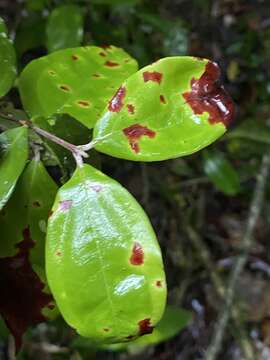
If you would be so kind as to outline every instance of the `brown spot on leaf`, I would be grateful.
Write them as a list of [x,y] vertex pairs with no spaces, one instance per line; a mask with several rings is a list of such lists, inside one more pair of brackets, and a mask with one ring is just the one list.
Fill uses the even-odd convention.
[[144,261],[144,254],[142,246],[137,242],[135,242],[132,249],[132,253],[129,260],[132,265],[142,265]]
[[105,332],[109,332],[111,330],[108,328],[103,328],[104,333]]
[[104,44],[99,46],[102,48],[105,49],[112,49],[112,46],[110,45]]
[[158,287],[162,287],[162,283],[159,279],[157,282],[156,280],[156,286]]
[[139,335],[149,334],[153,332],[154,327],[151,324],[150,318],[147,318],[138,322],[139,328]]
[[215,63],[210,61],[206,64],[205,71],[199,79],[192,78],[191,83],[191,90],[182,94],[182,95],[195,114],[202,114],[206,111],[209,115],[208,120],[210,124],[223,123],[227,127],[231,122],[234,116],[234,104],[229,94],[225,91],[224,87],[218,84],[217,81],[220,77],[220,71],[219,66]]
[[89,102],[84,100],[81,100],[76,103],[81,107],[86,108],[87,108],[91,105],[90,104]]
[[62,200],[64,201],[60,201],[59,206],[59,208],[57,208],[61,211],[65,211],[69,210],[72,205],[73,201],[71,200]]
[[54,76],[56,75],[55,71],[51,70],[48,71],[49,75]]
[[102,190],[102,186],[97,184],[98,185],[91,185],[90,188],[96,192],[98,193]]
[[71,88],[67,85],[60,85],[59,88],[64,91],[66,92],[70,92],[71,90]]
[[18,253],[11,257],[0,258],[0,287],[1,291],[0,302],[0,313],[14,337],[16,346],[16,352],[20,349],[22,342],[22,336],[29,326],[35,325],[46,320],[41,310],[53,302],[52,296],[43,292],[44,286],[37,275],[33,270],[29,258],[29,254],[35,243],[31,240],[29,226],[23,232],[23,240],[16,245]]
[[154,71],[152,72],[146,71],[148,72],[143,72],[143,76],[144,82],[153,81],[153,82],[157,82],[159,84],[161,83],[163,75],[162,73]]
[[108,107],[109,111],[114,112],[118,112],[122,109],[124,105],[123,101],[126,95],[126,88],[123,86],[121,86],[117,91],[116,93],[110,101]]
[[166,100],[164,96],[165,95],[160,95],[160,102],[164,104],[166,104]]
[[77,55],[74,54],[71,56],[72,60],[76,61],[80,59],[79,58]]
[[108,67],[118,67],[120,64],[119,63],[108,60],[109,61],[106,61],[104,65]]
[[41,205],[38,201],[34,201],[33,204],[34,207],[40,207]]
[[99,55],[103,57],[106,57],[107,54],[104,52],[100,52]]
[[55,255],[60,257],[61,255],[62,257],[62,252],[61,251],[57,251],[55,254]]
[[142,136],[147,136],[151,139],[155,137],[156,133],[156,132],[146,127],[139,124],[135,124],[125,129],[123,129],[123,131],[124,135],[128,138],[130,146],[135,153],[139,153],[140,151],[139,143],[138,143]]
[[97,77],[95,78],[101,77],[101,75],[97,73],[93,74],[93,77]]
[[127,108],[129,113],[134,114],[135,110],[135,109],[134,105],[130,104],[127,104]]

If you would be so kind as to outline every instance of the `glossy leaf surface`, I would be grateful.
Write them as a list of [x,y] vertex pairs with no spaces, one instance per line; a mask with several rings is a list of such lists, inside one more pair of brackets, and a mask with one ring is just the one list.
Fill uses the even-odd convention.
[[137,62],[121,49],[111,46],[103,48],[94,46],[61,50],[33,61],[25,68],[21,75],[19,83],[19,87],[22,100],[25,109],[32,117],[41,116],[48,117],[55,113],[60,114],[65,113],[72,116],[89,128],[93,127],[111,97],[122,82],[126,78],[137,70]]
[[48,21],[46,29],[47,37],[47,47],[50,52],[66,48],[79,46],[82,40],[83,34],[83,19],[82,12],[80,7],[75,5],[65,5],[54,9],[50,15]]
[[0,67],[1,71],[0,82],[0,97],[4,96],[11,88],[16,76],[16,57],[13,45],[7,35],[7,30],[4,23],[0,17]]
[[[184,328],[188,325],[192,318],[192,313],[184,309],[174,307],[174,306],[167,305],[163,317],[157,325],[152,334],[148,334],[133,341],[129,343],[125,343],[109,345],[104,345],[103,349],[119,351],[124,349],[132,351],[133,349],[137,351],[140,347],[144,347],[150,345],[156,345],[160,343],[168,340],[175,336]],[[78,347],[83,345],[83,341],[80,339],[74,341],[73,345],[79,345]],[[90,345],[88,342],[88,346]]]
[[17,183],[16,189],[11,198],[5,207],[0,213],[1,240],[0,245],[0,287],[1,291],[0,308],[0,314],[5,320],[16,341],[17,350],[20,346],[23,334],[29,326],[45,321],[47,317],[52,317],[55,312],[53,299],[48,290],[45,275],[45,266],[44,262],[45,254],[45,239],[47,219],[57,191],[57,187],[40,161],[32,160],[28,165]]
[[218,65],[207,60],[190,57],[168,57],[160,60],[142,69],[125,81],[106,107],[105,111],[95,126],[94,135],[94,140],[102,140],[96,146],[97,150],[113,156],[132,160],[153,161],[169,159],[193,153],[210,144],[223,134],[232,119],[234,106],[232,100],[222,87],[216,84],[220,74]]
[[203,156],[203,168],[205,173],[208,177],[218,189],[228,195],[236,195],[240,190],[240,180],[238,174],[229,161],[225,158],[223,154],[217,151],[213,152],[208,151],[204,151]]
[[13,191],[17,181],[20,175],[23,170],[27,160],[28,154],[28,143],[27,138],[28,132],[27,128],[23,127],[19,127],[3,132],[0,136],[0,202],[0,209],[2,209],[6,202],[7,202]]
[[154,326],[160,319],[164,309],[166,297],[166,285],[160,249],[149,220],[140,206],[130,194],[118,183],[103,174],[89,165],[85,165],[76,170],[72,178],[58,192],[49,222],[46,246],[46,265],[48,281],[59,308],[65,320],[83,336],[90,337],[93,341],[110,343],[128,341],[146,333],[152,332]]

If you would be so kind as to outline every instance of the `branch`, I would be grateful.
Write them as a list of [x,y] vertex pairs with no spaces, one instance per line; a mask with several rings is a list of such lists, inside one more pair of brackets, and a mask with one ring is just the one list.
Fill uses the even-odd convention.
[[70,151],[73,155],[75,159],[78,166],[82,166],[83,160],[82,162],[82,158],[87,158],[88,154],[83,149],[60,138],[53,134],[34,125],[31,121],[27,120],[19,120],[8,114],[0,113],[0,117],[1,117],[7,120],[14,122],[23,126],[26,126],[31,129],[37,134],[65,148]]
[[232,270],[231,273],[227,290],[225,296],[225,303],[219,314],[218,320],[217,320],[212,341],[207,350],[205,358],[208,360],[216,360],[222,345],[223,338],[230,315],[238,279],[246,263],[253,241],[252,236],[260,213],[263,205],[265,186],[269,171],[270,161],[270,157],[268,154],[263,156],[260,170],[258,175],[254,192],[249,211],[246,230],[242,242],[242,252],[237,259],[235,265]]

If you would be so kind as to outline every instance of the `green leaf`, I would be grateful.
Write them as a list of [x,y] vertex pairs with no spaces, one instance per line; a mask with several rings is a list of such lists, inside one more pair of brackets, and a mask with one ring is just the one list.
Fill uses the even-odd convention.
[[3,19],[0,17],[0,34],[7,34],[7,28]]
[[40,11],[44,9],[49,3],[50,0],[26,0],[26,8],[31,11]]
[[45,45],[45,23],[46,25],[45,18],[40,14],[32,13],[23,19],[16,31],[15,40],[14,44],[17,54],[19,57],[24,53],[29,50],[40,47]]
[[54,8],[49,17],[46,29],[47,37],[47,47],[49,52],[51,52],[62,49],[66,48],[79,46],[81,44],[83,36],[83,21],[82,10],[79,6],[73,5],[64,5],[57,8]]
[[23,170],[27,160],[28,154],[28,131],[26,127],[20,127],[12,129],[3,132],[0,136],[0,147],[1,151],[0,164],[0,210],[1,210],[11,195],[15,187],[17,181],[20,175]]
[[34,325],[47,319],[54,317],[57,311],[55,307],[53,299],[48,288],[45,273],[45,237],[48,217],[57,191],[57,186],[49,175],[41,162],[37,160],[32,160],[28,165],[18,181],[15,191],[6,206],[0,213],[0,225],[2,237],[0,244],[0,271],[1,275],[0,284],[1,294],[4,290],[0,304],[0,313],[5,320],[10,330],[16,338],[17,349],[20,345],[22,336],[29,326]]
[[270,126],[263,122],[259,121],[255,119],[249,119],[233,130],[228,133],[227,137],[232,138],[241,138],[263,143],[269,145],[270,143]]
[[167,340],[173,337],[179,333],[182,329],[188,325],[192,318],[192,313],[184,309],[174,307],[168,305],[165,310],[163,317],[154,330],[152,334],[149,334],[135,340],[130,346],[137,345],[154,345]]
[[126,80],[112,99],[94,129],[94,140],[97,150],[116,157],[139,161],[158,161],[191,154],[212,143],[226,131],[226,127],[231,121],[234,107],[231,99],[224,89],[217,84],[220,73],[218,65],[207,60],[190,57],[168,57],[160,60],[142,69]]
[[225,158],[223,154],[217,151],[209,152],[211,151],[203,151],[203,169],[205,173],[217,188],[218,189],[228,195],[236,195],[241,190],[239,175],[232,166],[230,162]]
[[89,128],[93,126],[110,99],[125,78],[137,71],[137,62],[121,49],[111,46],[104,48],[93,46],[79,48],[60,50],[49,55],[35,60],[28,64],[22,73],[19,80],[19,87],[20,93],[25,110],[33,117],[41,116],[48,117],[55,113],[60,114],[65,113],[70,115]]
[[147,217],[141,207],[129,193],[118,183],[103,174],[89,165],[84,165],[76,170],[72,178],[59,190],[53,208],[53,213],[49,220],[46,247],[46,265],[48,281],[59,308],[65,320],[83,336],[90,337],[93,341],[109,343],[128,341],[140,335],[151,332],[153,327],[160,319],[164,309],[166,297],[166,284],[161,255],[155,235]]
[[8,39],[7,34],[7,30],[5,25],[2,19],[0,17],[0,67],[1,71],[0,84],[0,97],[4,96],[8,92],[12,86],[16,76],[16,57],[14,49],[12,42]]

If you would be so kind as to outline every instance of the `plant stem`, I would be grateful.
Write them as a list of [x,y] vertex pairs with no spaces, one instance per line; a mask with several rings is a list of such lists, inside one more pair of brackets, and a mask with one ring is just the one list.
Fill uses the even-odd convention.
[[266,182],[268,176],[270,163],[270,157],[268,154],[263,156],[260,170],[257,177],[257,181],[249,211],[249,217],[248,217],[246,230],[242,242],[242,252],[237,259],[231,273],[227,290],[225,296],[225,303],[219,314],[216,324],[213,338],[211,343],[207,350],[205,358],[208,360],[216,360],[221,348],[223,338],[229,318],[230,318],[231,310],[234,299],[238,279],[246,263],[250,249],[252,245],[252,236],[260,213],[262,208],[264,197],[264,193]]
[[19,120],[7,114],[0,113],[0,117],[20,124],[20,125],[29,127],[31,129],[37,134],[61,146],[70,151],[73,155],[78,166],[82,166],[83,162],[82,158],[87,158],[89,155],[85,152],[83,148],[70,143],[45,130],[42,129],[34,125],[31,121],[27,120]]

